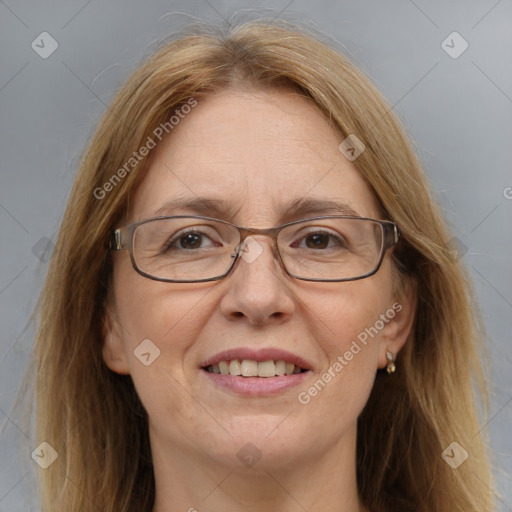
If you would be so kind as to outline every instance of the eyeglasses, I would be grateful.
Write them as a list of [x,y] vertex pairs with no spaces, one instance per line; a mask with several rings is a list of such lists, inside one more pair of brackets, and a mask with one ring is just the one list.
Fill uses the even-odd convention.
[[295,221],[266,229],[255,229],[238,226],[223,220],[200,216],[167,216],[147,219],[113,230],[111,237],[110,250],[129,250],[133,268],[141,275],[157,281],[190,283],[220,280],[231,272],[241,257],[249,262],[263,250],[251,235],[272,236],[274,255],[289,276],[306,281],[336,282],[363,279],[376,273],[380,267],[386,250],[398,242],[400,234],[397,224],[393,222],[352,216],[323,216]]

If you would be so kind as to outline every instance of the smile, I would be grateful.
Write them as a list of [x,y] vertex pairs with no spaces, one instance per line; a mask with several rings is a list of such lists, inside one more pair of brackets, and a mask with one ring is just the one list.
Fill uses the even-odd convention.
[[259,362],[255,360],[245,359],[242,360],[234,359],[232,360],[224,360],[216,364],[209,365],[203,368],[209,373],[235,376],[250,377],[257,377],[268,378],[302,373],[308,371],[295,364],[281,360],[270,360]]

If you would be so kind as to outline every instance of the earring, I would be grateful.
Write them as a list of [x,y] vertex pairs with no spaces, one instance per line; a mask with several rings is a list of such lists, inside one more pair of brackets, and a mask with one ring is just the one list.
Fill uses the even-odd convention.
[[387,351],[386,353],[386,357],[388,361],[388,363],[386,369],[388,374],[391,374],[395,372],[396,368],[393,355],[391,352]]

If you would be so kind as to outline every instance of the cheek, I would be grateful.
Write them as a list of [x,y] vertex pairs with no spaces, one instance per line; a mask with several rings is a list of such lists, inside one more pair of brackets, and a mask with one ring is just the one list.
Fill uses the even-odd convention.
[[125,288],[135,291],[119,299],[119,311],[126,328],[124,341],[125,349],[129,362],[130,373],[138,395],[148,414],[152,425],[179,440],[184,441],[187,436],[183,424],[192,424],[198,421],[198,414],[204,426],[212,421],[191,399],[188,379],[192,357],[192,348],[200,333],[211,314],[207,299],[208,289],[182,291],[171,290],[167,283],[152,282],[141,277],[146,283],[141,281]]
[[120,275],[115,289],[117,318],[123,338],[124,348],[132,378],[143,403],[154,400],[160,392],[155,395],[155,391],[176,379],[180,383],[184,384],[184,367],[190,366],[189,351],[210,317],[212,306],[207,299],[210,288],[201,287],[181,289],[176,285],[149,280],[133,272],[126,272],[122,280]]
[[115,297],[119,321],[125,336],[125,345],[127,349],[132,351],[145,339],[149,339],[159,348],[166,359],[172,360],[172,354],[180,352],[201,328],[208,315],[206,298],[211,287],[173,284],[155,281],[139,275],[132,268],[128,258],[119,262],[115,276]]
[[360,282],[344,283],[329,295],[324,292],[317,295],[309,294],[308,308],[303,312],[307,316],[318,347],[322,354],[322,369],[317,373],[314,385],[306,389],[299,402],[305,404],[316,400],[320,408],[343,405],[343,409],[358,413],[364,406],[373,385],[378,362],[380,334],[382,323],[379,319],[389,306],[389,285],[378,279],[368,279]]
[[355,339],[369,327],[374,325],[380,314],[384,312],[389,306],[389,295],[386,291],[386,286],[380,285],[378,281],[374,283],[369,279],[353,282],[340,283],[336,289],[309,291],[308,296],[303,313],[309,325],[314,326],[313,335],[328,354],[348,350],[351,341]]

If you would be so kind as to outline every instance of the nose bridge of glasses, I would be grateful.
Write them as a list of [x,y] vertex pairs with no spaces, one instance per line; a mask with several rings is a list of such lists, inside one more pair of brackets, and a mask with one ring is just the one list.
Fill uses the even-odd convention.
[[280,229],[280,227],[260,228],[237,227],[241,236],[241,240],[243,240],[249,236],[258,235],[268,236],[275,239],[276,234]]
[[237,227],[240,235],[240,240],[238,248],[238,253],[246,263],[253,263],[265,251],[265,247],[269,248],[273,258],[280,259],[278,254],[277,247],[276,238],[279,228],[255,228]]
[[256,241],[270,238],[271,247],[275,248],[275,241],[280,227],[264,228],[257,228],[237,227],[240,235],[240,245],[243,245],[249,237]]

